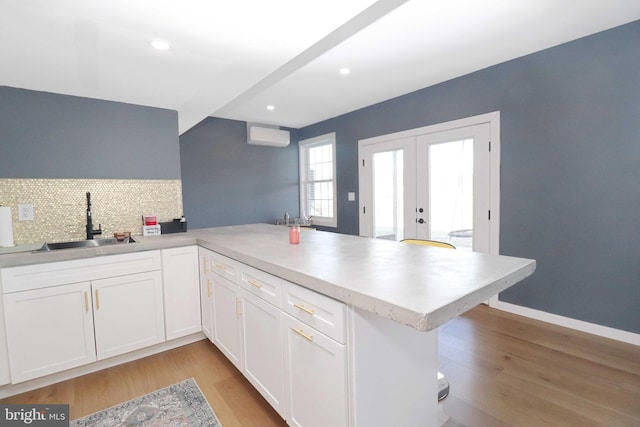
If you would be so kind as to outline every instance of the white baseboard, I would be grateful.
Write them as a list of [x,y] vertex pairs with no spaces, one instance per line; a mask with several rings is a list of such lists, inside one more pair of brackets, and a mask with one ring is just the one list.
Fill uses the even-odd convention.
[[638,346],[640,346],[640,334],[633,333],[617,329],[575,319],[554,314],[510,303],[499,301],[497,296],[489,300],[489,306],[498,309],[515,314],[553,324],[619,341]]

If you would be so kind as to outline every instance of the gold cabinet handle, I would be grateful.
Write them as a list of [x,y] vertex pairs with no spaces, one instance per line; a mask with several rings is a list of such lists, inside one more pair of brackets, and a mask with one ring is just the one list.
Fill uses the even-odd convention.
[[263,286],[262,285],[261,283],[254,280],[248,280],[248,283],[259,289]]
[[297,308],[311,315],[313,315],[315,314],[315,310],[310,308],[305,307],[303,304],[296,303],[292,304]]
[[208,274],[208,261],[206,257],[204,255],[202,258],[203,265],[203,269],[205,274]]
[[90,307],[89,306],[89,297],[88,292],[85,291],[84,293],[85,311],[88,312],[89,312]]
[[241,299],[237,297],[236,298],[236,315],[237,319],[238,317],[239,319],[242,314],[241,307]]
[[217,263],[215,264],[216,268],[220,269],[225,270],[225,265],[221,264],[217,264]]
[[291,328],[292,330],[309,341],[313,341],[313,335],[307,334],[306,334],[302,328],[298,329],[294,328]]
[[212,294],[212,288],[211,279],[207,279],[207,281],[208,297],[210,298]]
[[99,292],[97,288],[95,291],[96,309],[97,310],[99,310],[100,306],[99,297]]

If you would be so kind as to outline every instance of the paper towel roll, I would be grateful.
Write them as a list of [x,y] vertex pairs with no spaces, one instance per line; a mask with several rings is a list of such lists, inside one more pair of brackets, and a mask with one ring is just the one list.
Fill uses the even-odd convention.
[[14,246],[13,234],[12,221],[11,208],[6,206],[0,206],[0,247],[10,247]]

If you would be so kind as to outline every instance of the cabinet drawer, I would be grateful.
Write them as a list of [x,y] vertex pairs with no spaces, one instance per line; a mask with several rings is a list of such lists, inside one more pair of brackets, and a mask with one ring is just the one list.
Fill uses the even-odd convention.
[[235,261],[222,255],[215,253],[211,253],[211,270],[215,273],[228,280],[236,284],[238,283],[238,270],[239,264]]
[[239,283],[242,288],[279,308],[281,307],[282,279],[272,275],[248,266],[243,265],[240,267],[239,278]]
[[283,307],[284,311],[292,316],[332,338],[340,343],[345,343],[345,304],[305,288],[283,280],[284,296]]

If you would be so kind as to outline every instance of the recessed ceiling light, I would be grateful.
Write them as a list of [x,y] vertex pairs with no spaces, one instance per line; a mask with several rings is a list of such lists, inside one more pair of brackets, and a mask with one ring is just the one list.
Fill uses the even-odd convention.
[[151,46],[157,50],[166,50],[170,49],[170,45],[166,42],[162,40],[154,40],[151,42]]
[[348,67],[344,67],[339,70],[339,73],[344,76],[348,75],[350,73],[350,69]]
[[271,105],[269,105],[265,108],[267,108],[267,110],[272,111],[275,109],[275,106]]

